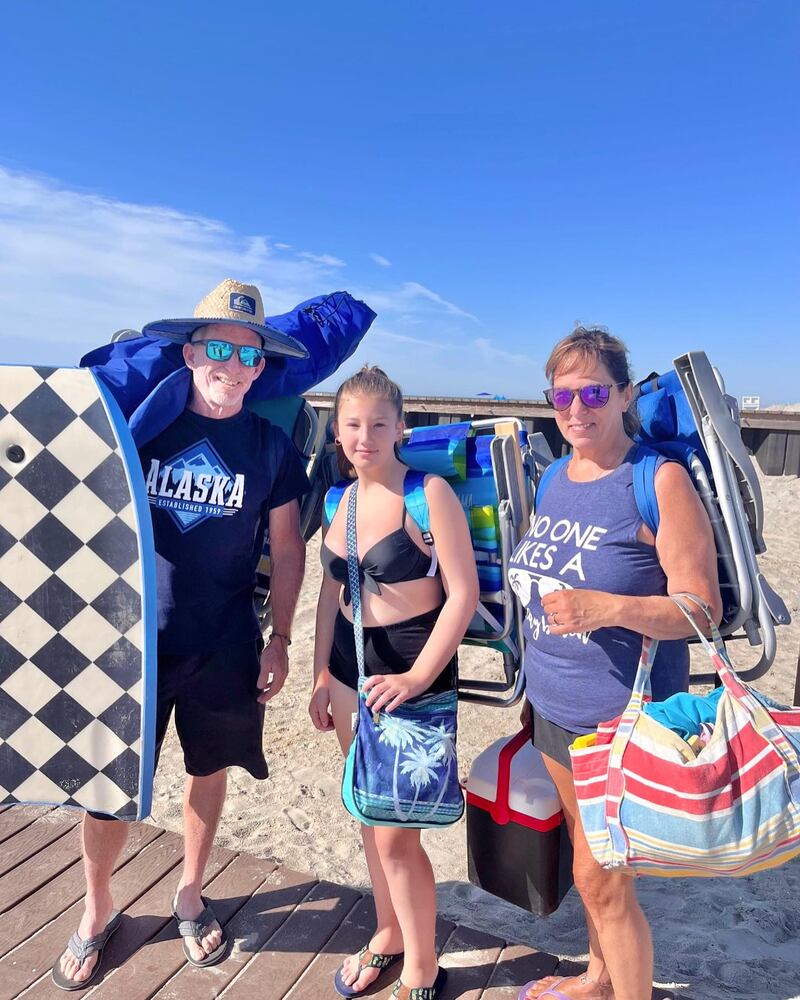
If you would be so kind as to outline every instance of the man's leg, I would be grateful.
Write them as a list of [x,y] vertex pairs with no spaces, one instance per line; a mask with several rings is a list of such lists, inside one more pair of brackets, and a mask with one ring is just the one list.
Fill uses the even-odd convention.
[[[78,927],[78,934],[84,940],[102,932],[108,923],[113,907],[110,886],[110,881],[115,865],[128,837],[128,824],[115,820],[99,820],[85,813],[82,829],[83,858],[87,888],[84,913]],[[98,959],[98,954],[90,955],[81,967],[68,947],[60,959],[61,970],[67,978],[77,982],[86,980],[91,974]]]
[[[181,919],[197,919],[204,907],[201,899],[204,871],[209,858],[226,794],[227,771],[224,769],[207,776],[187,776],[184,799],[184,868],[175,899],[175,909]],[[199,944],[191,938],[186,939],[194,960],[201,960],[220,945],[222,938],[222,929],[215,920]]]

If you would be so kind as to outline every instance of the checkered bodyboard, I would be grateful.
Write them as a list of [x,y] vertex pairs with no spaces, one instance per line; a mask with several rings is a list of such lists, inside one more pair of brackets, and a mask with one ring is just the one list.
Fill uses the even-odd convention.
[[128,819],[142,818],[149,813],[152,787],[155,684],[154,560],[151,525],[140,466],[130,433],[115,402],[89,370],[0,366],[0,804],[41,803],[78,806]]

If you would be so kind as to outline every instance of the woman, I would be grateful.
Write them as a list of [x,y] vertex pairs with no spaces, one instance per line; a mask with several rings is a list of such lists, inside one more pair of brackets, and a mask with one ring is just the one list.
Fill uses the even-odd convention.
[[687,591],[703,597],[717,623],[721,616],[716,554],[710,523],[685,470],[675,462],[660,461],[654,478],[661,524],[655,537],[642,521],[633,494],[633,462],[636,456],[634,397],[625,344],[602,330],[579,328],[555,346],[544,369],[551,384],[546,394],[561,433],[572,448],[571,460],[555,473],[537,507],[535,521],[511,558],[510,578],[526,609],[525,676],[533,738],[557,789],[574,849],[573,878],[585,909],[589,938],[589,963],[585,975],[547,978],[532,984],[520,997],[565,1000],[650,1000],[653,974],[652,942],[649,927],[636,899],[635,884],[630,875],[602,869],[591,855],[581,824],[567,748],[578,735],[594,731],[599,722],[619,716],[629,699],[645,635],[661,640],[652,674],[653,700],[660,700],[688,687],[687,621],[666,594]]
[[[443,478],[427,475],[424,484],[435,551],[424,543],[420,531],[404,509],[404,481],[408,468],[398,459],[403,430],[401,389],[379,369],[366,367],[341,385],[336,395],[333,424],[340,456],[358,480],[357,535],[360,568],[367,702],[374,712],[389,711],[422,693],[448,691],[456,685],[456,651],[475,610],[478,598],[478,583],[466,519],[455,495]],[[420,843],[420,830],[386,826],[362,827],[361,833],[374,893],[378,927],[364,949],[344,962],[335,979],[336,991],[348,998],[366,991],[387,967],[402,959],[402,971],[394,996],[406,1000],[414,988],[427,988],[426,1000],[435,1000],[446,975],[438,966],[434,944],[436,911],[434,875],[428,858]],[[351,720],[356,709],[358,677],[351,603],[347,575],[345,526],[348,488],[325,534],[321,552],[324,574],[317,608],[313,690],[309,711],[316,729],[335,732],[346,756],[351,740]]]

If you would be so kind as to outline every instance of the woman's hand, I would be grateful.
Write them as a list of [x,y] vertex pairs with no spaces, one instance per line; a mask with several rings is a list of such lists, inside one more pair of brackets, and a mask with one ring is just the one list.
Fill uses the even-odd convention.
[[542,597],[542,605],[547,617],[547,623],[551,634],[558,635],[588,632],[615,624],[614,608],[616,599],[614,595],[600,591],[585,589],[557,590]]
[[322,732],[331,732],[335,727],[330,711],[330,696],[327,684],[318,682],[315,686],[308,707],[309,714],[315,728]]
[[427,684],[413,676],[413,670],[402,674],[380,675],[374,675],[367,678],[364,683],[363,690],[367,692],[366,704],[374,714],[382,710],[390,712],[405,701],[422,693]]

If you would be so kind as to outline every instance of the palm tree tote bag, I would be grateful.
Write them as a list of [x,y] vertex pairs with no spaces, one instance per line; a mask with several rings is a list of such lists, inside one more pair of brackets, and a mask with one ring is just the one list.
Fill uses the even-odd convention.
[[346,760],[342,784],[342,799],[347,810],[363,824],[415,828],[431,828],[449,825],[460,818],[464,809],[463,795],[458,778],[456,751],[457,721],[457,695],[455,691],[430,694],[411,699],[389,712],[373,713],[366,703],[366,696],[362,689],[365,678],[360,590],[356,538],[356,481],[349,494],[347,513],[347,552],[359,677],[358,706],[353,739]]

